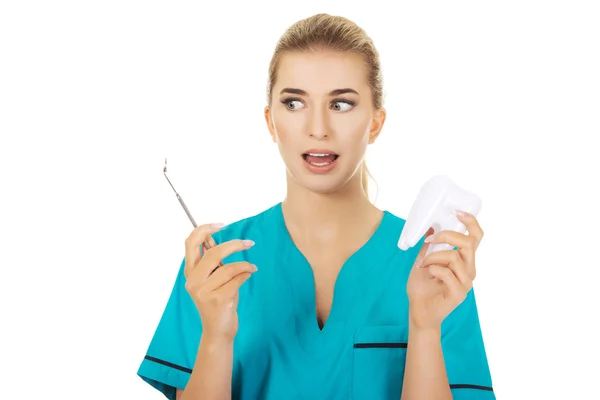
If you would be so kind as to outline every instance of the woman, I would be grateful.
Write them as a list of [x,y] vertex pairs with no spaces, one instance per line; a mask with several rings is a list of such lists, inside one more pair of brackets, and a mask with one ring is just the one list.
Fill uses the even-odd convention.
[[[140,376],[171,399],[495,399],[471,285],[475,275],[475,252],[483,233],[474,216],[461,216],[470,235],[442,231],[404,252],[396,245],[405,221],[374,206],[367,197],[366,170],[363,160],[367,145],[375,141],[385,122],[378,54],[367,34],[348,19],[320,14],[291,25],[278,44],[271,62],[265,118],[273,141],[277,144],[287,169],[287,195],[282,202],[261,213],[227,226],[203,225],[194,230],[186,240],[186,254],[169,301],[139,371]],[[436,252],[421,258],[430,242],[453,244],[459,251]],[[205,239],[213,246],[210,250],[199,252]]]

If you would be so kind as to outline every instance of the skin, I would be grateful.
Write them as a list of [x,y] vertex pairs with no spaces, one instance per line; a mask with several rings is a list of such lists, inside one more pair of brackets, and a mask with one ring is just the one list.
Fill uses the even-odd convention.
[[[286,168],[287,192],[282,205],[286,225],[296,245],[311,264],[315,281],[318,327],[325,325],[332,304],[335,281],[344,261],[368,240],[376,229],[383,215],[365,196],[361,181],[362,162],[368,145],[375,142],[385,122],[386,113],[384,109],[374,110],[372,94],[367,79],[367,70],[360,55],[328,52],[311,53],[287,53],[281,58],[276,81],[272,91],[271,106],[265,108],[265,118],[272,141],[277,144]],[[333,150],[339,156],[334,171],[323,175],[315,175],[307,169],[302,154],[312,148]],[[338,89],[351,89],[357,93],[330,94]],[[288,88],[303,90],[305,94],[287,93]]]
[[[482,228],[474,216],[463,212],[456,215],[466,227],[468,234],[462,234],[451,231],[441,231],[433,236],[430,231],[413,267],[407,283],[407,292],[409,299],[409,335],[403,389],[401,399],[452,399],[441,347],[441,323],[449,313],[463,302],[472,286],[476,273],[475,253],[483,236]],[[456,251],[440,251],[424,256],[429,246],[438,243],[447,243],[459,249]]]
[[[305,255],[313,268],[317,298],[316,316],[321,326],[326,323],[333,296],[333,287],[339,269],[347,257],[369,239],[384,214],[365,197],[361,182],[361,165],[367,146],[377,139],[385,122],[386,110],[374,108],[365,65],[359,55],[320,51],[311,53],[286,53],[281,59],[272,95],[272,104],[265,108],[264,115],[271,138],[277,145],[286,167],[287,193],[282,205],[286,224],[294,241]],[[451,399],[441,346],[441,323],[448,314],[463,301],[475,277],[475,252],[484,234],[474,216],[460,217],[468,229],[469,235],[446,231],[430,236],[433,243],[447,243],[457,247],[458,251],[437,252],[422,258],[430,243],[424,246],[410,275],[407,286],[409,301],[409,336],[402,399]],[[203,225],[195,229],[186,240],[186,286],[199,311],[204,329],[194,368],[185,391],[178,390],[176,399],[230,399],[233,352],[233,339],[237,331],[237,308],[238,289],[256,269],[248,263],[228,264],[213,273],[218,261],[233,253],[247,248],[253,244],[237,240],[214,246],[210,235],[219,230],[218,226]],[[328,148],[340,155],[335,169],[330,174],[316,175],[307,170],[302,154],[312,148]],[[209,240],[214,247],[200,257],[199,248],[204,240]],[[347,88],[357,92],[331,95],[332,90]],[[302,93],[286,93],[285,88],[300,89]]]

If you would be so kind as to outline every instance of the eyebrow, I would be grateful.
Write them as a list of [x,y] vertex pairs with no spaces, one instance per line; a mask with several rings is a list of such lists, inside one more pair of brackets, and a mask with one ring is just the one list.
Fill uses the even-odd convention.
[[[341,89],[336,89],[329,92],[329,96],[335,96],[347,93],[353,93],[358,95],[359,94],[356,90],[349,88],[343,88]],[[280,94],[288,93],[300,95],[305,96],[307,96],[307,92],[301,89],[293,88],[285,88],[281,90]]]

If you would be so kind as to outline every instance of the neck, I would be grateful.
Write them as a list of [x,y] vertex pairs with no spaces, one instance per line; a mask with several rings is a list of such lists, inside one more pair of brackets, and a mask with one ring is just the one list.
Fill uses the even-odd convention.
[[282,205],[286,223],[299,232],[310,232],[313,236],[317,231],[322,239],[326,240],[342,236],[347,232],[366,225],[371,225],[372,221],[378,219],[382,213],[370,202],[363,190],[359,174],[346,184],[344,188],[334,193],[323,194],[313,192],[299,185],[288,175],[287,193]]

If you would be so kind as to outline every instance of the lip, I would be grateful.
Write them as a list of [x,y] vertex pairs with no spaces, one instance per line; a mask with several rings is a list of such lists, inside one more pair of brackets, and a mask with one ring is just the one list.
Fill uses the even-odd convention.
[[338,155],[337,153],[331,150],[327,149],[318,149],[312,148],[314,149],[310,149],[303,152],[303,154],[310,154],[308,153],[317,154],[323,154]]
[[[329,149],[323,149],[314,148],[306,150],[305,154],[303,152],[304,164],[311,173],[320,175],[329,173],[337,166],[338,162],[339,154]],[[324,165],[318,165],[312,164],[307,161],[307,154],[326,154],[334,156],[333,161],[328,164]]]
[[337,158],[335,160],[328,164],[319,166],[320,165],[314,165],[308,162],[304,161],[305,166],[311,173],[320,175],[329,173],[338,165]]

